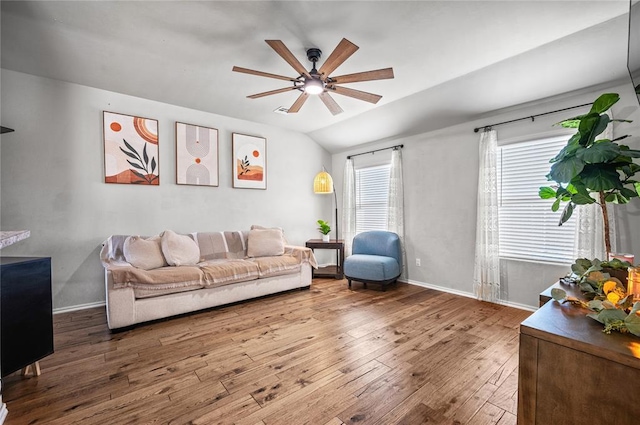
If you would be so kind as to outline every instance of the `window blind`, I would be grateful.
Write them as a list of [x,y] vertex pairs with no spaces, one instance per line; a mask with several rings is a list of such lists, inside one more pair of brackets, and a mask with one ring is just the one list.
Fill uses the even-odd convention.
[[[561,226],[558,226],[563,206],[556,212],[551,211],[551,206],[554,200],[544,200],[539,198],[538,194],[540,186],[548,186],[552,184],[545,177],[551,166],[549,162],[566,144],[568,136],[558,137],[501,146],[498,164],[499,199],[500,257],[554,263],[569,264],[574,261],[574,240],[576,217],[572,218]],[[574,215],[579,212],[576,208]]]
[[390,164],[376,166],[356,169],[356,234],[366,231],[373,230],[387,230],[388,204],[388,196],[390,173]]

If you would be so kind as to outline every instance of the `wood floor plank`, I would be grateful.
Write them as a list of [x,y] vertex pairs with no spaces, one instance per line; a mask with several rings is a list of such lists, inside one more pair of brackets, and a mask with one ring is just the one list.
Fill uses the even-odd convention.
[[54,317],[55,353],[42,361],[42,376],[27,378],[15,373],[3,379],[3,397],[9,412],[5,425],[40,424],[233,424],[244,425],[449,424],[515,424],[518,351],[518,324],[528,316],[528,312],[402,283],[385,291],[357,286],[350,290],[345,280],[314,279],[312,289],[293,291],[141,325],[113,334],[107,328],[104,307],[59,314]]

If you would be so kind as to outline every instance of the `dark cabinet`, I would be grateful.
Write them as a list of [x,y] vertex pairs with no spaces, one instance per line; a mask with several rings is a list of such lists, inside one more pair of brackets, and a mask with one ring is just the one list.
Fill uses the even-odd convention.
[[0,369],[2,377],[21,369],[53,353],[54,349],[53,342],[51,273],[51,259],[47,257],[0,257]]

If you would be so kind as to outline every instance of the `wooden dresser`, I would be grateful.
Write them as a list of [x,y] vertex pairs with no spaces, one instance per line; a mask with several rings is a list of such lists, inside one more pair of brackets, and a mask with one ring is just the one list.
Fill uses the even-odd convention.
[[[640,423],[640,337],[615,333],[608,335],[602,332],[603,326],[593,319],[586,317],[587,310],[551,301],[544,304],[520,325],[518,401],[517,425],[548,425],[597,424],[636,425]],[[568,285],[561,285],[568,293],[572,288]]]

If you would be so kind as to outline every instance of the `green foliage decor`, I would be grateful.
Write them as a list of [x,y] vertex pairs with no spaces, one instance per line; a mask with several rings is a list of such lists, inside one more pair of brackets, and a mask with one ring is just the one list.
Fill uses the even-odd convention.
[[331,228],[328,223],[323,220],[317,220],[317,224],[319,225],[318,229],[321,234],[326,235],[330,233],[331,232]]
[[631,310],[627,313],[626,309],[630,302],[629,297],[624,298],[615,304],[607,299],[601,299],[597,298],[587,302],[568,296],[564,290],[559,288],[553,288],[551,294],[554,300],[563,303],[570,303],[587,309],[591,311],[587,316],[603,324],[604,326],[603,332],[609,334],[613,331],[617,331],[623,333],[630,333],[640,337],[640,302],[636,302],[632,305]]
[[626,273],[628,268],[632,266],[629,262],[614,259],[610,261],[602,261],[596,258],[592,260],[581,258],[575,260],[571,267],[572,272],[569,278],[563,278],[562,281],[566,283],[576,283],[585,297],[589,300],[605,296],[602,288],[604,282],[611,279],[610,274],[605,271],[607,269],[622,270]]
[[624,204],[636,197],[640,196],[640,183],[632,178],[640,169],[640,165],[634,162],[634,158],[640,158],[640,150],[631,150],[628,146],[616,143],[629,135],[618,137],[612,140],[598,138],[610,122],[631,122],[627,120],[610,119],[606,112],[620,99],[617,93],[606,93],[597,98],[588,113],[558,123],[564,127],[577,129],[577,133],[572,136],[565,147],[550,161],[552,165],[547,179],[556,183],[553,187],[540,187],[539,196],[543,199],[555,199],[551,209],[558,212],[561,203],[566,202],[559,224],[560,226],[570,218],[576,206],[597,203],[601,208],[603,216],[605,241],[607,256],[611,251],[609,232],[609,223],[606,203]]

